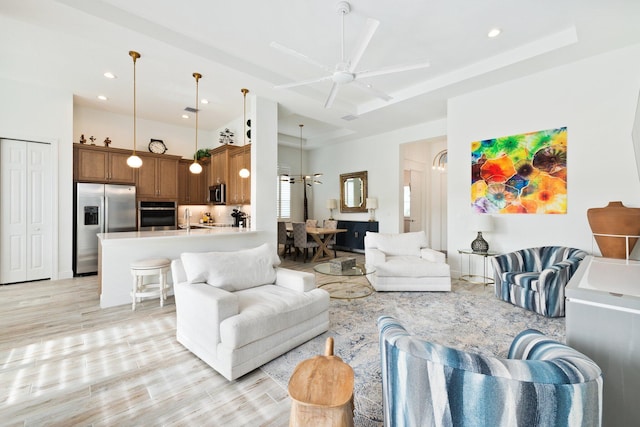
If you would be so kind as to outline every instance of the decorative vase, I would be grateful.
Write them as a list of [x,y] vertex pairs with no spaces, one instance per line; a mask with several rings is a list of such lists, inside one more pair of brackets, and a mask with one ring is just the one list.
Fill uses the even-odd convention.
[[[603,257],[609,258],[626,259],[632,251],[639,238],[629,238],[629,248],[627,253],[625,236],[640,236],[640,208],[632,208],[624,206],[621,201],[614,201],[609,203],[606,207],[598,208],[591,208],[587,210],[587,216],[589,224],[597,244]],[[614,235],[612,236],[603,236],[598,234]]]
[[487,253],[489,248],[488,242],[483,238],[482,233],[483,232],[479,231],[476,239],[472,241],[471,246],[472,251],[478,253]]

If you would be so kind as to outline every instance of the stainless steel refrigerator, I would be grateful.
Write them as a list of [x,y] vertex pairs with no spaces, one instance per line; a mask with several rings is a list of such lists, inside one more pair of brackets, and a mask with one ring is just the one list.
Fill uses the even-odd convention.
[[98,233],[136,231],[136,188],[132,185],[77,183],[75,189],[74,230],[74,251],[73,268],[76,275],[98,272]]

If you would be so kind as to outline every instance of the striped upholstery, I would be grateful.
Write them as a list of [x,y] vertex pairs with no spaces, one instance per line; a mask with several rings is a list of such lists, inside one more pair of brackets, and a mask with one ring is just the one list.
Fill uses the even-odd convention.
[[518,306],[548,317],[563,317],[565,310],[565,294],[564,289],[570,279],[587,253],[579,249],[556,246],[541,247],[524,249],[493,257],[492,262],[494,269],[495,293],[498,298]]
[[522,332],[514,339],[510,349],[508,359],[472,354],[425,341],[411,335],[393,317],[383,316],[378,319],[380,340],[383,393],[384,425],[396,427],[431,426],[545,426],[597,426],[601,425],[603,380],[600,368],[591,360],[572,348],[547,338],[538,331],[530,329]]

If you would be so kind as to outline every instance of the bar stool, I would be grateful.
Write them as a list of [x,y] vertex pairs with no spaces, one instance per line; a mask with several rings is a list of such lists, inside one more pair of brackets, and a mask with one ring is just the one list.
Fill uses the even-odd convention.
[[[167,281],[167,273],[170,268],[170,260],[165,258],[155,258],[153,259],[146,259],[135,261],[130,264],[131,273],[133,277],[133,285],[131,294],[132,298],[132,311],[136,309],[136,302],[140,302],[141,298],[152,297],[160,297],[160,307],[163,307],[164,300],[166,299]],[[159,276],[159,283],[144,283],[145,276]]]

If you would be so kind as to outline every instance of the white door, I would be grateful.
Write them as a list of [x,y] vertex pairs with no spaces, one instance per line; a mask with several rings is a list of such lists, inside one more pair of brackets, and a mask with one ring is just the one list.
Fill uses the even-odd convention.
[[0,284],[51,278],[51,208],[52,177],[51,172],[51,148],[49,144],[3,139],[0,143],[1,194],[0,235]]

